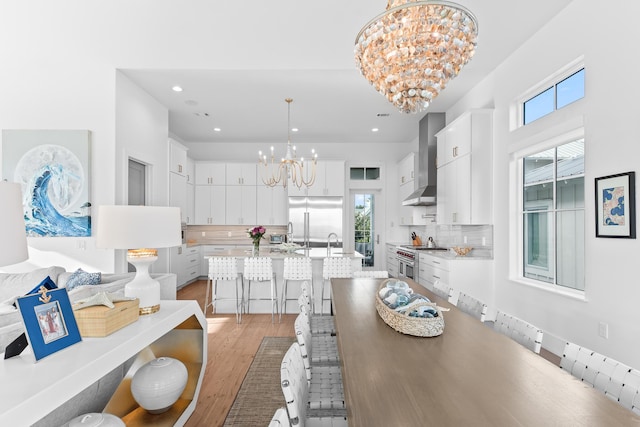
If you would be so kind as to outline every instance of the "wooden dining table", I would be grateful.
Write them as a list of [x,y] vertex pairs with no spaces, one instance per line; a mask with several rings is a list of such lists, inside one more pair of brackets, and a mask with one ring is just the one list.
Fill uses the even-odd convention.
[[406,280],[413,290],[450,311],[444,312],[445,326],[443,334],[436,337],[415,337],[395,331],[380,318],[375,307],[375,297],[382,279],[331,279],[333,307],[337,338],[341,360],[349,427],[460,426],[640,426],[640,417],[550,362],[460,310],[411,280]]

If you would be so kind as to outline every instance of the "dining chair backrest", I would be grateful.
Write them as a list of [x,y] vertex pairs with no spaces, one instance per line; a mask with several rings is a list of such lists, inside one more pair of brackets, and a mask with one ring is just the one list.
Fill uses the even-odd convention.
[[311,304],[308,295],[307,295],[303,292],[299,295],[298,300],[298,304],[300,308],[300,312],[304,312],[307,316],[310,316],[311,310]]
[[582,377],[582,381],[587,383],[591,385],[591,386],[595,386],[595,380],[597,375],[600,371],[606,357],[601,354],[596,352],[592,352],[586,367],[583,372]]
[[361,271],[354,271],[353,273],[353,277],[356,278],[388,278],[389,276],[388,271],[384,270],[363,270]]
[[595,375],[594,388],[595,388],[603,393],[605,393],[608,386],[611,380],[611,378],[616,368],[620,364],[617,360],[607,357],[606,357],[601,364],[599,372]]
[[276,410],[269,424],[269,427],[291,427],[291,425],[287,411],[286,407],[281,407]]
[[210,280],[235,280],[238,276],[237,258],[233,257],[209,257],[209,271],[208,275]]
[[287,407],[289,418],[292,425],[303,425],[306,418],[307,397],[309,392],[309,387],[299,346],[297,342],[294,342],[286,353],[281,363],[281,386]]
[[301,355],[305,369],[307,380],[311,381],[311,372],[310,370],[311,362],[309,358],[312,353],[312,338],[308,316],[302,311],[296,318],[294,322],[294,327],[296,335],[296,339],[299,346]]
[[283,279],[288,280],[312,280],[312,263],[310,257],[285,257],[284,260]]
[[487,310],[487,305],[482,303],[477,299],[465,293],[460,292],[457,299],[456,306],[462,311],[466,313],[483,322],[484,322],[486,316]]
[[585,372],[592,358],[594,352],[589,349],[581,346],[578,350],[575,361],[571,369],[571,374],[578,379],[583,380]]
[[573,366],[575,363],[580,348],[577,344],[570,342],[566,342],[565,345],[560,363],[560,367],[566,371],[572,373]]
[[272,280],[273,276],[273,272],[272,259],[269,257],[244,257],[244,264],[243,275],[245,279],[253,281],[263,281]]
[[[519,318],[506,313],[500,310],[496,310],[496,318],[493,325],[494,330],[509,337],[530,350],[538,354],[540,353],[543,336],[543,331],[531,324]],[[575,356],[571,356],[572,360],[571,367],[575,362]],[[570,367],[567,371],[571,372]]]
[[353,276],[352,269],[352,262],[350,258],[344,257],[327,257],[323,259],[323,279],[327,280],[333,278],[350,278]]
[[440,280],[436,280],[433,285],[433,292],[440,297],[446,300],[450,299],[449,298],[449,293],[450,287],[446,284]]

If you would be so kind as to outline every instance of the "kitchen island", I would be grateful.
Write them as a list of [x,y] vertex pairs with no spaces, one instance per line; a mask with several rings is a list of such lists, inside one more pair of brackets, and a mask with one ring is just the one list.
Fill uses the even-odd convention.
[[[301,248],[295,251],[281,251],[272,246],[265,245],[260,247],[259,256],[272,258],[273,268],[276,275],[276,287],[280,301],[283,283],[284,258],[289,257],[309,257],[312,261],[312,277],[315,301],[314,301],[315,311],[319,313],[321,309],[321,298],[320,291],[323,279],[323,261],[327,256],[348,258],[352,259],[352,271],[361,271],[363,255],[354,251],[347,251],[340,248],[331,248],[329,253],[326,248]],[[218,299],[216,313],[235,313],[235,288],[233,282],[221,282],[218,286]],[[244,258],[253,256],[251,248],[232,248],[223,250],[218,250],[213,253],[204,253],[205,260],[212,256],[219,257],[234,257],[238,259],[238,270],[242,272]],[[285,305],[283,313],[299,313],[299,308],[296,300],[300,293],[300,282],[289,281]],[[250,307],[251,313],[271,313],[271,302],[263,300],[252,301]],[[259,285],[252,285],[252,298],[269,298],[269,287],[266,283]],[[330,285],[327,281],[324,286],[325,298],[328,298]],[[328,313],[330,309],[330,301],[324,301],[324,312]]]

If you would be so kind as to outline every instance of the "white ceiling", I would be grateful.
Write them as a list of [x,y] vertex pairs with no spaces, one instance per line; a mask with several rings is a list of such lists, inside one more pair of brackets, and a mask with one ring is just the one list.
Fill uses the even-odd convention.
[[[348,49],[352,53],[355,37],[362,26],[387,7],[383,0],[349,0],[340,11],[299,3],[283,18],[280,7],[260,9],[260,21],[273,24],[260,26],[245,25],[241,31],[256,27],[256,32],[234,40],[234,55],[226,55],[223,68],[215,69],[121,70],[133,81],[169,109],[169,132],[185,142],[255,142],[268,143],[287,142],[287,107],[284,99],[290,97],[294,99],[291,109],[291,125],[300,129],[292,137],[292,143],[312,143],[319,147],[323,142],[344,143],[355,142],[390,143],[411,141],[417,137],[418,122],[424,114],[408,115],[399,112],[370,86],[355,68],[352,55],[345,55]],[[442,112],[447,110],[572,0],[515,1],[511,0],[461,0],[462,4],[473,12],[478,19],[479,33],[476,55],[430,106],[429,111]],[[269,52],[268,65],[248,68],[246,64],[260,61],[247,61],[247,55],[264,56],[266,52],[256,52],[251,40],[266,38],[283,41],[291,40],[291,49],[281,45]],[[317,55],[295,55],[300,46],[321,46]],[[236,15],[241,15],[245,2],[224,3],[225,13],[234,7]],[[318,29],[326,26],[326,30],[333,35],[351,34],[350,38],[336,40]],[[219,37],[223,40],[232,38],[227,27],[221,26]],[[184,90],[178,94],[170,89],[179,84]],[[203,45],[202,54],[216,55]],[[296,56],[307,58],[296,62]],[[221,128],[221,132],[213,132],[215,127]],[[275,24],[290,21],[291,25]],[[216,27],[213,23],[211,30],[215,33]],[[371,132],[375,126],[380,132]],[[328,68],[317,66],[326,63]],[[377,117],[387,113],[389,117]]]

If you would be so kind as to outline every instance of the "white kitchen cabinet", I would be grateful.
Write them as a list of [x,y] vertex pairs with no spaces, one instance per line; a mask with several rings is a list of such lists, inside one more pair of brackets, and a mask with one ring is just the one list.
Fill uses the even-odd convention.
[[254,186],[257,185],[256,163],[226,163],[226,185],[250,185]]
[[192,246],[186,248],[186,251],[184,251],[183,274],[184,280],[183,284],[187,284],[191,282],[196,280],[200,276],[201,262],[202,257],[201,252],[201,246]]
[[191,184],[187,181],[186,190],[186,204],[187,202],[186,210],[187,212],[186,217],[186,221],[185,221],[187,225],[191,225],[195,224],[195,185]]
[[[316,177],[313,185],[309,187],[303,186],[300,188],[289,183],[288,188],[288,196],[345,196],[345,165],[344,161],[318,161],[316,167]],[[305,162],[305,179],[308,179],[311,169],[311,162]]]
[[386,244],[386,268],[388,272],[390,277],[398,277],[398,262],[396,252],[396,245],[390,244]]
[[186,163],[186,173],[187,183],[190,184],[195,184],[195,161],[187,156]]
[[195,188],[195,225],[225,225],[226,207],[226,186],[218,186],[196,185]]
[[493,288],[492,271],[493,260],[489,259],[475,259],[471,257],[451,257],[447,255],[433,255],[421,252],[418,255],[419,283],[431,290],[435,281],[440,281],[441,285],[445,285],[452,288],[458,292],[463,292],[476,298],[488,305],[492,303]]
[[418,170],[417,162],[418,158],[415,152],[410,153],[404,158],[398,162],[398,185],[404,185],[410,183],[414,183]]
[[187,194],[186,190],[187,186],[186,181],[186,176],[171,172],[169,174],[169,206],[178,207],[180,208],[181,222],[186,222],[187,214]]
[[187,148],[182,145],[175,140],[169,139],[169,171],[181,175],[186,176],[187,164]]
[[270,187],[263,185],[257,185],[257,203],[256,224],[263,225],[286,225],[288,221],[287,217],[288,211],[288,202],[286,190],[281,186]]
[[185,283],[185,278],[184,271],[185,259],[185,255],[186,243],[176,247],[170,247],[170,267],[169,272],[176,274],[176,282],[178,288]]
[[195,167],[195,185],[226,185],[226,167],[225,163],[213,162],[196,162]]
[[256,185],[228,185],[226,188],[226,224],[231,225],[255,225],[256,221],[256,212],[257,208],[256,193]]
[[438,146],[438,154],[437,223],[442,224],[492,224],[492,148],[493,110],[483,109],[465,113],[437,134]]
[[419,225],[421,221],[416,223],[414,216],[414,212],[415,208],[412,206],[403,206],[402,202],[412,194],[416,190],[417,182],[415,178],[418,170],[417,164],[416,164],[418,157],[415,153],[411,153],[397,163],[398,171],[398,203],[400,204],[399,213],[399,225]]

